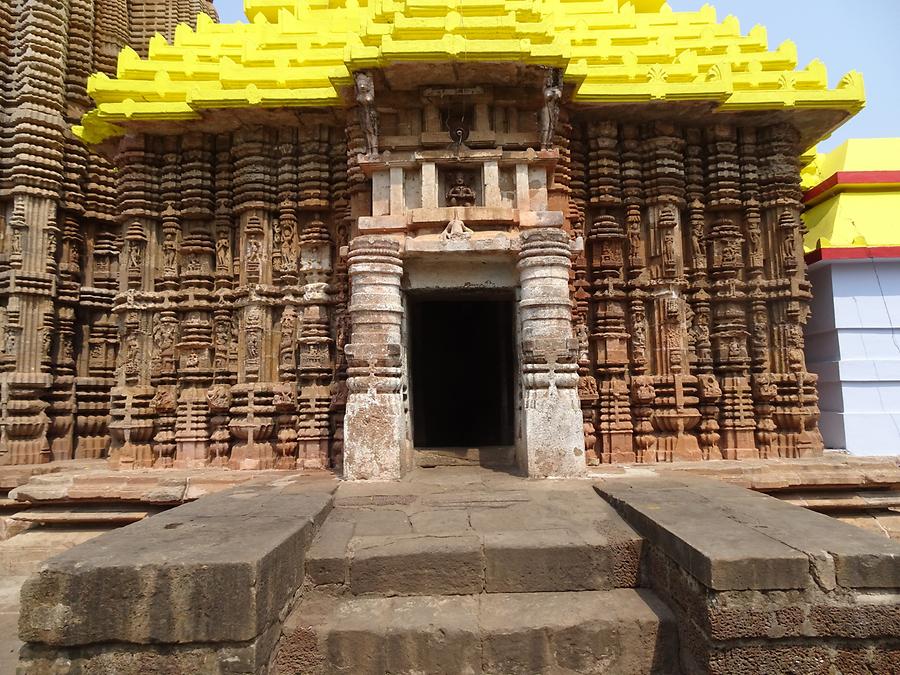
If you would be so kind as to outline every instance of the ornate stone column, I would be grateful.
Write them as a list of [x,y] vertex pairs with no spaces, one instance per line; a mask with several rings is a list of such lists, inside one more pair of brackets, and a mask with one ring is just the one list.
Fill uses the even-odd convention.
[[561,477],[582,475],[586,470],[584,433],[578,390],[578,345],[572,334],[572,314],[568,288],[571,253],[568,236],[563,231],[553,228],[539,228],[523,232],[518,264],[521,289],[520,310],[524,409],[524,456],[520,456],[520,464],[530,477]]
[[[397,480],[412,460],[404,455],[403,441],[405,423],[400,389],[402,356],[401,329],[403,314],[400,286],[402,267],[399,243],[391,239],[374,236],[360,236],[351,241],[349,255],[349,273],[351,281],[351,296],[349,310],[352,327],[352,340],[345,348],[348,364],[348,396],[344,421],[344,478],[351,479]],[[581,433],[580,412],[578,418],[578,432]]]

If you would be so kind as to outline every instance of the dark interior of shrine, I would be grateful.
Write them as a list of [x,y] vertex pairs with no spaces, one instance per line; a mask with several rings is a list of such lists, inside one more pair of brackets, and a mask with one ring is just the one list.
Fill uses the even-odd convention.
[[409,305],[410,327],[409,335],[414,443],[417,448],[481,448],[493,446],[511,446],[514,442],[514,306],[512,296],[470,294],[411,296]]

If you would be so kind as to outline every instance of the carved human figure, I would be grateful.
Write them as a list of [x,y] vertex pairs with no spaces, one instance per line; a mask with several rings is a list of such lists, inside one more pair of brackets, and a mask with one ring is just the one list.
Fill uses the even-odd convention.
[[360,125],[365,136],[368,156],[378,155],[378,115],[375,105],[375,98],[374,81],[371,74],[365,71],[355,72],[356,98],[358,105]]
[[473,234],[473,230],[467,227],[462,219],[454,218],[448,224],[441,234],[441,238],[446,241],[449,240],[464,240],[469,238]]
[[247,334],[246,342],[247,358],[254,360],[259,358],[259,354],[260,336],[258,332],[254,331]]
[[674,267],[676,264],[676,260],[674,236],[673,230],[670,228],[665,231],[664,239],[663,262],[666,267]]
[[783,242],[783,256],[785,264],[793,262],[795,255],[795,242],[793,232],[788,231],[785,235]]
[[132,241],[128,249],[128,266],[130,270],[138,270],[141,268],[142,260],[142,253],[140,245]]
[[295,228],[292,219],[288,218],[281,223],[282,237],[280,250],[282,258],[282,268],[286,271],[292,271],[296,266],[295,239]]
[[216,242],[216,265],[217,269],[227,271],[230,267],[230,245],[227,235],[225,236],[221,236]]
[[253,238],[248,241],[247,250],[247,263],[259,264],[261,260],[261,245],[258,239]]
[[584,375],[579,378],[578,388],[579,398],[581,400],[595,400],[599,397],[598,386],[595,378],[590,375]]
[[446,205],[451,206],[470,207],[475,205],[476,197],[474,190],[466,183],[464,175],[460,173],[456,174],[453,184],[446,192]]
[[280,365],[285,366],[293,366],[295,359],[294,355],[295,339],[295,329],[297,321],[297,315],[293,307],[289,305],[283,312],[281,320],[281,330],[279,354]]
[[173,232],[167,232],[165,236],[165,240],[163,244],[164,268],[167,273],[177,273],[177,262],[175,238]]
[[562,97],[562,73],[558,68],[548,69],[544,84],[543,95],[544,101],[541,113],[541,149],[549,149],[553,147],[553,138],[558,124],[560,104]]

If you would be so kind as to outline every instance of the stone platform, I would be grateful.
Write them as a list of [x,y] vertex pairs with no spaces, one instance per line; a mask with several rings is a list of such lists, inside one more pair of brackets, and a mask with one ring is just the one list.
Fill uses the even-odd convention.
[[749,672],[823,674],[900,673],[900,544],[758,492],[697,476],[656,474],[539,482],[474,467],[418,470],[396,483],[347,483],[324,477],[284,476],[236,486],[110,532],[45,562],[22,588],[20,673],[234,673],[261,674],[471,673],[744,674]]

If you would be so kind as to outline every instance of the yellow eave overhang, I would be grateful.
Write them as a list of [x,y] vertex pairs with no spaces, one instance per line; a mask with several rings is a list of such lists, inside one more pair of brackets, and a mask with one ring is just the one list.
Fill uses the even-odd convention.
[[738,20],[731,16],[720,22],[709,4],[696,12],[674,12],[661,0],[372,0],[291,0],[245,0],[245,10],[252,23],[218,24],[204,14],[198,17],[196,31],[183,24],[177,27],[172,45],[157,35],[151,40],[146,60],[126,46],[119,55],[117,77],[92,75],[87,86],[97,105],[73,131],[87,143],[98,143],[122,133],[129,122],[197,120],[203,110],[258,107],[329,107],[342,105],[339,89],[352,84],[352,71],[408,62],[513,62],[562,67],[566,81],[573,84],[575,102],[602,104],[659,101],[709,101],[720,111],[827,109],[855,115],[866,103],[862,75],[848,72],[834,90],[828,87],[826,67],[817,60],[798,71],[795,45],[789,42],[769,51],[765,29],[758,26],[742,36]]

